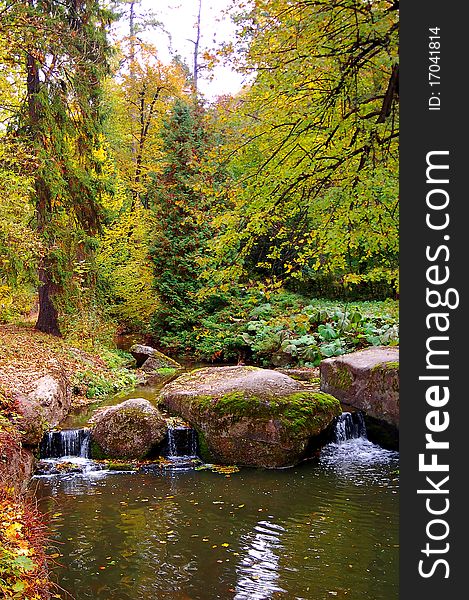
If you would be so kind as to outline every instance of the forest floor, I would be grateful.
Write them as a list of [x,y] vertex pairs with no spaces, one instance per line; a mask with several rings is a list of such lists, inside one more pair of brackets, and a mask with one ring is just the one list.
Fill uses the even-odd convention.
[[33,327],[9,325],[0,325],[0,388],[25,393],[31,391],[35,381],[49,372],[53,368],[60,364],[66,377],[71,381],[87,364],[93,371],[105,373],[109,369],[103,360],[98,356],[90,354],[78,349],[71,348],[61,339],[36,331]]
[[65,340],[34,330],[32,323],[30,326],[0,325],[0,395],[9,398],[14,393],[28,394],[34,387],[35,381],[52,371],[59,369],[73,388],[74,404],[83,404],[98,397],[136,383],[136,374],[124,368],[129,359],[105,348],[98,348],[94,354],[69,345]]

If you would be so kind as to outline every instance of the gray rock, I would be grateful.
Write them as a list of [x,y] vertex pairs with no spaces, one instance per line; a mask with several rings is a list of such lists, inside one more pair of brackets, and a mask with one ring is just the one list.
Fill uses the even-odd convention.
[[62,421],[69,412],[71,404],[71,391],[65,376],[59,373],[45,375],[36,381],[34,389],[27,394],[16,394],[15,398],[17,410],[21,418],[18,426],[22,434],[22,440],[25,445],[36,446],[40,441],[45,431],[52,428]]
[[130,349],[130,352],[135,359],[138,368],[142,368],[145,372],[150,373],[162,368],[181,368],[181,365],[157,350],[151,347],[138,344],[134,344]]
[[277,371],[252,367],[238,366],[234,367],[213,367],[201,369],[182,375],[162,389],[162,398],[169,409],[182,417],[197,429],[203,459],[225,464],[235,464],[273,468],[291,466],[302,461],[311,438],[321,434],[341,411],[339,401]]
[[395,427],[399,428],[399,349],[395,347],[372,347],[364,350],[338,357],[326,359],[320,363],[321,382],[320,389],[334,396],[347,405],[363,411],[368,415]]
[[128,400],[117,405],[107,408],[99,413],[95,418],[92,427],[92,452],[94,458],[117,458],[134,459],[143,458],[152,452],[155,448],[164,439],[166,431],[166,422],[159,410],[152,405],[149,401],[142,398]]
[[292,378],[300,381],[304,381],[310,383],[316,383],[320,376],[319,367],[297,367],[295,368],[279,368],[275,369],[275,370],[288,376]]

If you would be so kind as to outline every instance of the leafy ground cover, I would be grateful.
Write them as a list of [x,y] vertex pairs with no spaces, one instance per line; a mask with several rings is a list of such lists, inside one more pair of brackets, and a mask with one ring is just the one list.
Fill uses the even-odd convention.
[[127,368],[132,357],[122,351],[100,348],[94,354],[72,346],[62,339],[39,332],[28,326],[2,325],[0,329],[0,390],[3,389],[4,398],[13,391],[25,393],[30,391],[36,380],[51,371],[60,368],[72,385],[76,404],[92,399],[110,394],[126,387],[131,387],[137,383],[136,373]]
[[158,340],[166,350],[174,354],[187,354],[199,360],[218,361],[244,361],[263,366],[317,366],[323,358],[340,355],[374,345],[395,345],[399,344],[398,302],[393,300],[344,302],[320,299],[309,299],[303,296],[287,292],[276,293],[268,297],[260,292],[242,295],[232,295],[222,300],[218,308],[200,319],[196,326],[176,334],[168,333]]
[[49,598],[50,586],[47,573],[46,555],[44,550],[45,542],[45,530],[37,511],[31,503],[14,497],[5,490],[0,490],[0,596],[8,600],[17,600],[21,599],[38,600]]

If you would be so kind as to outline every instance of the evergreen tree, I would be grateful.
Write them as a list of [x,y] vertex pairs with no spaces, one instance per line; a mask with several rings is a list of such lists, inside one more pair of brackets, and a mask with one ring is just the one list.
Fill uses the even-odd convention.
[[151,251],[155,280],[154,285],[160,304],[153,318],[153,332],[159,336],[187,329],[197,322],[198,312],[195,295],[200,287],[198,279],[200,264],[210,232],[209,215],[209,203],[204,192],[205,188],[204,176],[201,169],[201,159],[210,146],[209,136],[204,125],[202,109],[182,100],[176,100],[173,110],[164,124],[162,135],[163,140],[164,166],[161,175],[154,180],[149,199],[155,222],[155,229]]
[[26,36],[25,62],[26,66],[27,108],[24,113],[19,133],[33,150],[37,165],[32,199],[36,210],[36,227],[46,249],[39,268],[39,314],[36,329],[59,336],[58,305],[65,286],[72,276],[76,260],[83,262],[92,250],[94,242],[86,235],[96,233],[102,218],[100,199],[102,180],[100,176],[102,155],[100,149],[104,119],[101,94],[101,83],[108,70],[107,61],[110,51],[106,35],[106,25],[112,18],[111,13],[103,8],[98,0],[28,0],[28,18],[41,26],[41,35]]

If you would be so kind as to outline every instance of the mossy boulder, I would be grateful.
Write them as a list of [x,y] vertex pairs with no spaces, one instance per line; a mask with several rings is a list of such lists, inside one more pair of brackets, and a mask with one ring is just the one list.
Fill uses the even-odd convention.
[[394,427],[399,428],[399,349],[395,347],[374,347],[338,357],[326,359],[320,364],[321,382],[320,389],[338,398],[342,403],[363,411],[367,415]]
[[183,372],[183,368],[167,367],[163,367],[150,372],[145,374],[144,384],[147,385],[157,386],[161,386],[169,382]]
[[339,401],[283,374],[272,370],[241,366],[233,367],[213,367],[200,369],[183,375],[163,388],[161,397],[169,410],[181,416],[198,431],[200,447],[204,459],[217,463],[276,468],[295,465],[303,459],[311,439],[321,434],[341,412]]
[[138,459],[151,455],[156,448],[164,439],[166,432],[166,422],[160,411],[153,406],[149,401],[142,398],[128,400],[117,405],[109,407],[96,416],[92,425],[92,452],[93,458],[105,458]]

